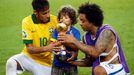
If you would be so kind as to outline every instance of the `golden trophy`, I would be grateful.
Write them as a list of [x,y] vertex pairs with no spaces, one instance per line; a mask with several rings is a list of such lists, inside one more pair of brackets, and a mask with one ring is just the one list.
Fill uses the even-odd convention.
[[[60,46],[61,48],[59,52],[55,52],[55,53],[60,61],[65,62],[66,62],[67,58],[67,57],[66,53],[67,55],[66,47],[63,45]],[[62,34],[66,35],[67,29],[68,31],[68,26],[67,25],[63,23],[59,23],[57,26],[57,28],[56,28],[58,32],[58,34]],[[58,42],[58,41],[57,40],[57,42]]]

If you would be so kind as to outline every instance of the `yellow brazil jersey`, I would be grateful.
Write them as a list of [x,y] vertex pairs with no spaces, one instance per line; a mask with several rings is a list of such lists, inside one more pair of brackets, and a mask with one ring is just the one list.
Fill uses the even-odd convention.
[[[22,24],[22,36],[23,34],[22,38],[24,43],[27,44],[33,44],[33,46],[38,47],[45,46],[49,44],[50,43],[50,39],[53,31],[56,27],[57,23],[57,19],[56,16],[50,15],[50,19],[48,23],[40,24],[38,22],[34,14],[31,15],[23,19]],[[52,53],[50,52],[45,52],[38,54],[30,54],[27,49],[26,46],[25,46],[22,52],[24,54],[30,57],[34,60],[35,60],[35,62],[39,63],[46,66],[51,66],[52,62]]]

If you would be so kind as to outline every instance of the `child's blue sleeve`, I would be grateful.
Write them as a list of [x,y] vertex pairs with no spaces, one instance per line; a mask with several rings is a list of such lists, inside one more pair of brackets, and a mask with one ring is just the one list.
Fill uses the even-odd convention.
[[52,35],[53,40],[54,39],[57,39],[58,35],[58,33],[56,29],[55,29]]
[[73,34],[73,35],[79,42],[81,39],[80,32],[79,31],[75,31]]

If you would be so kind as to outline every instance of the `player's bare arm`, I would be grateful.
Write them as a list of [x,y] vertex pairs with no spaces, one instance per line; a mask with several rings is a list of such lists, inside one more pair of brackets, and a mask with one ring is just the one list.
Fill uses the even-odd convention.
[[72,56],[71,57],[67,59],[67,61],[71,61],[75,59],[75,57],[76,59],[78,55],[78,51],[70,51]]
[[112,32],[110,31],[112,30],[104,30],[100,35],[96,43],[96,46],[95,47],[98,53],[98,55],[107,49],[110,43],[113,39],[112,37],[114,36]]
[[86,57],[75,61],[73,61],[68,62],[74,65],[81,66],[79,67],[84,67],[91,66],[91,63],[90,58]]
[[66,43],[64,45],[71,48],[73,51],[78,51],[78,49],[74,44]]
[[29,53],[33,54],[40,53],[48,51],[51,52],[53,47],[56,45],[52,43],[46,46],[40,47],[35,47],[31,44],[27,44],[26,46],[29,52]]
[[112,32],[109,30],[104,30],[100,35],[100,36],[97,41],[96,44],[95,48],[94,46],[92,46],[86,45],[82,43],[75,40],[74,41],[73,43],[82,51],[87,54],[95,58],[99,56],[101,52],[103,52],[107,47],[109,43],[112,39],[111,36],[112,36]]

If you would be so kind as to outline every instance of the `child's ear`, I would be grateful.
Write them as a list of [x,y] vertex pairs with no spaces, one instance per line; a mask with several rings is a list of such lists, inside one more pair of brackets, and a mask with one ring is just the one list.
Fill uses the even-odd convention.
[[73,22],[71,19],[71,26]]

